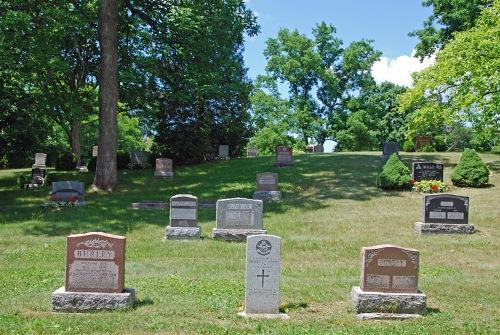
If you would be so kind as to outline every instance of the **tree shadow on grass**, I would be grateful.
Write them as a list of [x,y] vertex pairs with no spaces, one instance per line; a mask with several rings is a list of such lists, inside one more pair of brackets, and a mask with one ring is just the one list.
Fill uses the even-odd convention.
[[437,308],[435,308],[427,307],[425,313],[426,316],[429,316],[435,314],[439,314],[442,312]]
[[135,310],[135,309],[140,308],[145,306],[149,306],[154,304],[154,301],[148,298],[144,298],[146,299],[136,299],[134,303],[132,308]]

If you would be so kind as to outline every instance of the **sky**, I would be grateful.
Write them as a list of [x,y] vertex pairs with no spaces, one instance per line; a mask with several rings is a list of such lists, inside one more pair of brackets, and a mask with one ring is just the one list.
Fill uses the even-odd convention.
[[422,27],[423,22],[432,12],[431,8],[422,6],[421,0],[246,0],[248,6],[257,16],[261,31],[257,37],[246,37],[244,54],[245,64],[249,69],[248,74],[253,80],[257,75],[265,73],[266,60],[263,54],[265,47],[265,41],[269,38],[276,37],[280,28],[296,29],[301,33],[311,36],[312,29],[322,21],[334,25],[337,29],[337,36],[344,41],[344,46],[355,40],[366,39],[373,40],[373,44],[376,49],[382,52],[382,57],[372,68],[372,74],[377,82],[387,80],[400,85],[411,86],[411,73],[424,68],[432,63],[434,59],[427,59],[422,63],[412,56],[413,49],[417,43],[416,37],[409,37],[408,33]]

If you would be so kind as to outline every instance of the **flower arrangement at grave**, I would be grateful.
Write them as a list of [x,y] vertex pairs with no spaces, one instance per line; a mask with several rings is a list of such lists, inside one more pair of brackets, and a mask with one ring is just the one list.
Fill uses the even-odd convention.
[[76,196],[72,196],[74,197],[70,197],[67,201],[65,200],[55,200],[53,199],[42,205],[43,208],[50,209],[60,209],[64,208],[77,207],[78,203],[78,200]]
[[428,180],[414,181],[413,179],[412,183],[413,185],[412,190],[416,192],[427,193],[440,193],[445,192],[451,190],[451,186],[446,184],[443,182],[439,180]]

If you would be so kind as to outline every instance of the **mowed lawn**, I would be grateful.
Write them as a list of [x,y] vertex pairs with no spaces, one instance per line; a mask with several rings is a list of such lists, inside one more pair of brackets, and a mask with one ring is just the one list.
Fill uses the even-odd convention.
[[[500,155],[480,155],[491,170],[490,187],[481,189],[453,188],[452,193],[470,196],[469,222],[475,225],[477,232],[472,235],[419,236],[414,233],[414,223],[421,218],[422,195],[414,192],[386,192],[374,187],[380,154],[361,152],[295,156],[295,167],[279,169],[273,167],[274,157],[246,158],[187,167],[174,167],[175,177],[170,180],[155,180],[152,170],[119,172],[119,187],[114,194],[101,194],[89,190],[93,175],[74,172],[57,174],[58,179],[79,179],[86,183],[87,207],[48,211],[40,206],[47,201],[50,190],[19,190],[16,184],[17,176],[28,169],[0,171],[0,334],[351,334],[499,334],[500,328]],[[168,219],[168,211],[136,211],[129,209],[132,202],[144,200],[168,200],[173,194],[190,193],[199,197],[200,201],[231,197],[253,197],[256,172],[277,172],[284,202],[264,205],[264,226],[268,233],[282,237],[281,307],[292,317],[287,321],[242,319],[237,316],[244,303],[245,244],[214,241],[210,233],[215,224],[215,209],[199,209],[203,238],[200,242],[163,241]],[[84,314],[58,314],[51,312],[50,293],[64,285],[66,235],[91,231],[101,231],[127,236],[125,286],[137,289],[137,302],[132,310]],[[350,292],[352,286],[359,285],[361,246],[392,244],[419,249],[420,253],[419,287],[428,297],[428,312],[425,318],[409,321],[358,321],[351,305]],[[409,165],[416,159],[438,161],[445,163],[445,181],[450,182],[450,173],[460,157],[460,153],[401,153],[403,160]]]

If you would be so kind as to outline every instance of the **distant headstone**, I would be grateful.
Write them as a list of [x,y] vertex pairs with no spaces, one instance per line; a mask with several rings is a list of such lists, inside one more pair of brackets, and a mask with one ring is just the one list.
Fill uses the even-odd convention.
[[213,238],[232,241],[245,241],[247,237],[251,235],[266,234],[266,230],[263,229],[263,204],[262,200],[256,200],[241,198],[234,198],[230,199],[221,199],[217,201],[216,216],[217,226],[213,230]]
[[52,193],[51,200],[55,201],[76,202],[77,207],[85,204],[84,193],[84,185],[82,182],[74,181],[58,181],[52,183]]
[[172,161],[171,159],[163,158],[160,158],[156,159],[156,169],[155,167],[154,177],[161,178],[167,178],[175,176],[172,170]]
[[257,185],[257,189],[253,196],[254,199],[259,199],[265,201],[277,201],[281,200],[281,193],[278,189],[278,173],[264,172],[266,173],[261,173],[257,174],[256,181]]
[[148,168],[150,167],[150,163],[149,161],[151,153],[146,151],[132,151],[130,154],[131,163],[129,163],[133,166],[138,166],[142,168]]
[[417,233],[424,234],[453,233],[474,233],[474,226],[468,223],[469,203],[469,198],[464,196],[459,196],[451,194],[435,194],[433,195],[426,195],[423,197],[422,214],[422,222],[416,222],[415,227]]
[[98,146],[96,145],[97,146],[93,146],[92,151],[92,157],[97,157],[98,155]]
[[47,170],[43,168],[32,168],[31,173],[31,180],[27,183],[23,185],[23,188],[29,189],[43,187],[45,183],[47,172]]
[[424,147],[425,146],[431,145],[433,144],[433,140],[432,136],[424,136],[420,135],[415,137],[415,149],[418,151]]
[[166,239],[199,239],[201,234],[201,230],[197,223],[198,197],[187,194],[179,194],[170,198],[170,224],[166,230]]
[[306,152],[313,153],[324,153],[324,147],[321,145],[308,145],[306,148]]
[[246,259],[245,311],[239,314],[240,316],[249,317],[276,318],[287,319],[288,315],[279,313],[280,289],[280,258],[281,240],[279,237],[271,235],[254,235],[247,238]]
[[47,155],[43,153],[36,153],[35,156],[35,162],[32,166],[32,168],[37,168],[46,169],[46,159]]
[[429,180],[436,180],[443,181],[443,164],[430,162],[412,162],[412,179],[416,181]]
[[75,234],[67,237],[66,276],[65,286],[55,291],[52,295],[52,305],[54,311],[73,311],[82,312],[95,310],[131,307],[134,301],[135,293],[132,289],[124,290],[125,258],[125,237],[97,232],[83,234]]
[[229,159],[229,146],[227,145],[219,145],[218,150],[218,155],[220,159]]
[[276,166],[279,167],[293,166],[292,149],[291,147],[281,146],[277,146],[276,149]]
[[[405,318],[405,314],[411,314],[407,317],[412,317],[416,314],[423,314],[426,309],[426,296],[418,290],[419,254],[418,250],[389,245],[378,245],[370,247],[363,247],[361,253],[361,282],[360,287],[353,287],[351,294],[355,308],[360,319],[385,318]],[[366,315],[366,313],[375,313],[375,315]]]
[[250,148],[247,148],[247,157],[256,157],[258,152],[257,148],[252,147],[248,147]]
[[168,204],[166,202],[149,200],[147,200],[140,202],[136,203],[132,203],[131,208],[137,210],[163,210],[168,208]]
[[399,155],[399,147],[398,143],[394,142],[385,142],[387,143],[383,143],[383,145],[382,162],[385,163],[393,153],[397,153],[395,154]]

